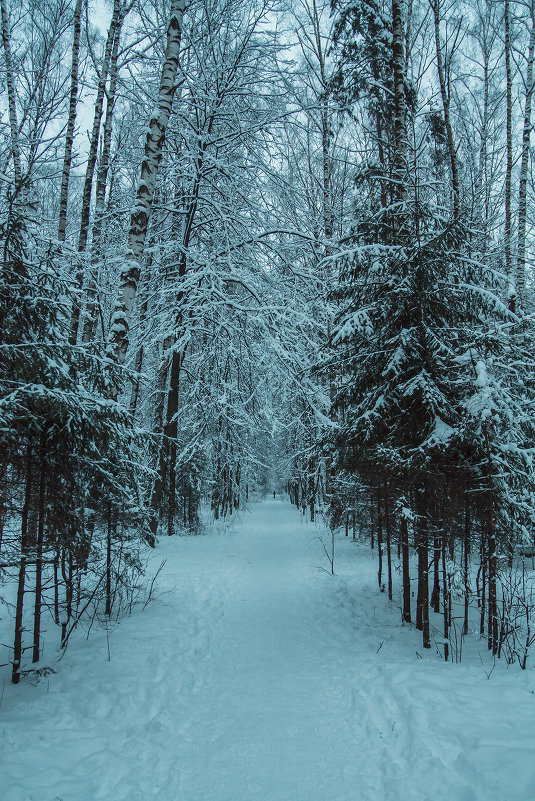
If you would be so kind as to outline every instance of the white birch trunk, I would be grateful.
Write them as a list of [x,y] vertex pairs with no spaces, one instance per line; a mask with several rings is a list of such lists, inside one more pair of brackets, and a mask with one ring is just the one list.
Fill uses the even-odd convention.
[[6,71],[5,77],[7,88],[10,132],[11,140],[11,148],[13,163],[14,175],[15,195],[20,191],[22,183],[22,172],[19,141],[18,136],[18,126],[15,95],[10,38],[9,17],[7,6],[7,0],[0,0],[0,4],[2,25],[2,39],[4,51]]
[[[145,157],[142,164],[140,180],[138,185],[136,202],[131,215],[130,228],[124,266],[120,276],[120,285],[111,322],[107,351],[108,358],[119,365],[124,362],[129,344],[129,326],[134,307],[146,237],[152,206],[158,170],[162,155],[165,136],[171,110],[176,81],[182,29],[182,23],[186,0],[173,0],[168,28],[165,58],[162,69],[157,107],[148,127],[145,146]],[[109,388],[111,397],[116,399],[119,389],[114,386]]]

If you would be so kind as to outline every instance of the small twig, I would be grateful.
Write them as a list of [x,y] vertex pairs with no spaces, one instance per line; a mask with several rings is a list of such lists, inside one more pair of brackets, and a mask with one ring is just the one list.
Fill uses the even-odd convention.
[[144,611],[146,607],[149,603],[151,601],[155,582],[165,565],[167,560],[165,558],[161,563],[153,577],[150,586],[147,598],[141,610]]

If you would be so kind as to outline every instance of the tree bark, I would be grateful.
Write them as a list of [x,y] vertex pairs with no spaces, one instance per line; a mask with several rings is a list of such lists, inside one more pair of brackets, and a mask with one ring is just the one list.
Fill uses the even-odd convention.
[[[113,45],[124,18],[120,0],[114,0],[113,14],[108,31],[103,61],[100,73],[94,110],[93,122],[83,190],[80,228],[78,242],[78,252],[83,253],[86,249],[89,231],[89,225],[94,171],[97,159],[100,130],[106,86],[109,71]],[[70,337],[69,338],[70,344],[77,344],[81,307],[81,297],[75,298],[71,319]],[[79,262],[76,278],[76,287],[81,296],[84,278],[83,264]]]
[[535,22],[534,7],[532,2],[531,7],[531,26],[526,74],[526,88],[523,129],[521,162],[519,180],[518,223],[518,234],[516,284],[517,305],[522,307],[524,301],[525,281],[526,251],[527,205],[527,190],[530,154],[531,122],[532,105],[534,86],[534,78],[533,74],[535,51]]
[[[511,191],[513,160],[512,147],[512,85],[511,62],[510,17],[510,9],[509,0],[505,0],[504,6],[505,48],[506,94],[506,162],[505,185],[505,205],[504,240],[506,273],[510,282],[513,283],[514,279],[512,268],[512,253],[511,246],[512,242],[511,231]],[[511,287],[510,309],[514,312],[516,303],[514,287]]]
[[382,551],[383,545],[383,520],[382,516],[380,490],[377,490],[377,536],[378,558],[378,585],[380,590],[383,591],[382,579],[383,561],[383,555]]
[[386,538],[387,554],[387,591],[389,600],[392,601],[392,569],[391,546],[391,531],[389,507],[389,500],[387,490],[385,485],[384,493],[385,515]]
[[[185,0],[173,0],[167,35],[167,46],[162,70],[157,109],[149,124],[145,146],[145,158],[142,164],[140,181],[138,185],[136,204],[131,215],[127,252],[125,258],[125,264],[120,276],[120,287],[113,314],[108,342],[107,355],[115,364],[122,365],[125,359],[129,342],[129,326],[134,306],[140,274],[141,264],[154,195],[157,174],[162,155],[166,131],[171,111],[177,73]],[[109,395],[116,399],[119,390],[118,386],[111,386]]]
[[108,173],[110,168],[112,134],[118,74],[118,55],[121,36],[122,18],[116,29],[112,50],[109,71],[109,85],[107,94],[106,111],[103,132],[101,157],[97,172],[94,219],[92,231],[91,261],[90,274],[82,339],[84,343],[90,342],[95,334],[97,322],[97,279],[101,250],[101,239]]
[[404,200],[406,196],[406,162],[407,140],[406,117],[405,80],[405,43],[402,4],[402,0],[392,0],[392,60],[394,87],[394,150],[393,173],[395,184],[395,196],[400,200]]
[[12,683],[19,684],[23,649],[23,615],[28,539],[28,526],[31,502],[32,488],[32,465],[33,457],[31,444],[28,442],[26,458],[26,470],[24,503],[21,516],[21,553],[18,578],[15,621],[12,673]]
[[9,120],[14,176],[14,196],[17,196],[21,189],[22,183],[22,170],[19,139],[19,133],[17,116],[16,101],[10,38],[9,17],[7,5],[7,0],[0,0],[0,5],[2,24],[2,37],[4,52],[6,76],[5,74],[8,98],[8,104]]
[[403,601],[403,610],[402,617],[405,622],[411,622],[411,600],[410,577],[409,554],[408,526],[405,517],[402,517],[400,524],[400,541],[402,560]]
[[77,105],[79,78],[78,72],[81,34],[82,0],[77,0],[74,12],[73,23],[73,40],[71,74],[71,82],[69,102],[69,109],[61,184],[59,209],[58,238],[59,242],[63,242],[66,237],[68,194],[72,161],[72,157],[77,109]]
[[444,121],[446,129],[446,133],[451,172],[453,199],[453,217],[456,221],[459,217],[459,210],[460,199],[458,169],[457,158],[451,122],[450,109],[450,103],[443,63],[441,43],[440,40],[440,5],[439,0],[434,0],[432,4],[434,23],[435,43],[438,75],[443,108]]
[[450,614],[450,597],[446,565],[446,537],[445,530],[443,530],[442,539],[442,563],[443,585],[443,626],[444,648],[444,658],[447,662],[449,658],[449,642]]
[[42,567],[44,536],[45,514],[46,465],[45,458],[45,445],[44,436],[42,433],[41,451],[40,456],[41,460],[39,484],[39,492],[38,525],[36,549],[35,580],[34,616],[33,639],[33,652],[32,663],[38,662],[40,657],[41,606],[42,596]]
[[468,634],[469,626],[469,610],[470,588],[469,574],[470,560],[470,513],[468,503],[466,503],[465,514],[464,541],[464,611],[463,632],[464,636]]

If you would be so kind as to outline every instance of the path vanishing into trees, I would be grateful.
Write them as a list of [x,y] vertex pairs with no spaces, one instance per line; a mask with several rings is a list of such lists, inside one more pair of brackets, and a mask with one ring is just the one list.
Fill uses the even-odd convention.
[[535,679],[528,672],[502,672],[483,682],[481,664],[445,665],[433,654],[418,658],[419,635],[399,622],[399,610],[376,590],[373,564],[365,548],[342,537],[337,544],[336,576],[330,576],[319,538],[329,534],[301,520],[298,512],[283,499],[270,500],[253,506],[232,529],[221,529],[202,536],[164,538],[157,553],[168,559],[160,578],[159,596],[141,613],[136,612],[109,633],[93,633],[90,646],[80,636],[51,673],[35,686],[6,684],[0,715],[2,801],[373,801],[528,801],[535,798],[535,756],[532,733]]

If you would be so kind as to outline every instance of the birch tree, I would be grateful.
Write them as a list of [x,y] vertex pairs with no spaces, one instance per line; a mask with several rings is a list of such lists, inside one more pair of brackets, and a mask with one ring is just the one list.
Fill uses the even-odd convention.
[[[125,264],[121,272],[119,291],[112,317],[108,342],[107,355],[111,360],[120,365],[125,361],[129,340],[129,325],[132,315],[138,286],[145,243],[152,206],[158,169],[161,160],[167,127],[171,112],[176,83],[183,17],[186,4],[185,0],[173,0],[167,32],[167,41],[164,61],[162,67],[157,105],[154,116],[150,120],[145,143],[145,158],[141,167],[141,173],[136,196],[136,203],[131,215]],[[109,392],[113,398],[117,397],[119,389],[113,382]]]

